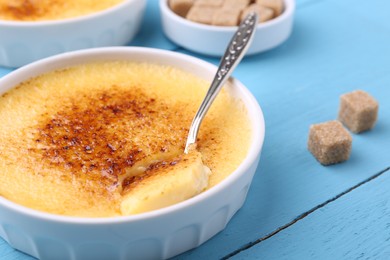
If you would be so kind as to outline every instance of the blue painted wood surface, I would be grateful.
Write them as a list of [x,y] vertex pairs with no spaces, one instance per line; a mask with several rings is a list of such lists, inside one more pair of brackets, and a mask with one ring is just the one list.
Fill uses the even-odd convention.
[[235,255],[232,259],[281,259],[390,259],[390,188],[390,170],[388,169],[374,179],[352,190],[308,215],[269,239],[260,242],[254,246]]
[[[261,162],[244,206],[232,220],[225,230],[200,247],[177,257],[177,259],[217,259],[229,256],[238,259],[256,259],[260,258],[275,259],[304,259],[311,258],[334,259],[366,257],[381,258],[388,256],[389,212],[388,197],[389,173],[383,173],[375,179],[370,179],[390,166],[390,19],[388,14],[390,0],[365,1],[361,0],[298,0],[293,34],[288,41],[276,49],[244,59],[234,73],[254,94],[262,107],[266,122],[266,136]],[[353,135],[353,148],[350,160],[342,164],[326,167],[321,166],[306,149],[307,135],[310,124],[336,119],[340,94],[355,89],[364,89],[376,97],[380,104],[379,121],[374,130],[358,135]],[[157,1],[149,0],[147,12],[141,32],[130,45],[154,47],[172,50],[196,56],[216,64],[219,60],[192,53],[178,47],[165,38],[161,31]],[[29,259],[29,257],[12,249],[0,239],[0,259]],[[0,77],[11,71],[0,68]]]

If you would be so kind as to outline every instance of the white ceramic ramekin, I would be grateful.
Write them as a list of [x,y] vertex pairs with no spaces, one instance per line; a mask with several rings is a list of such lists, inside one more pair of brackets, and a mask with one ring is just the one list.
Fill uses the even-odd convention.
[[13,67],[19,67],[43,58],[64,52],[96,47],[113,46],[124,45],[133,39],[140,26],[146,4],[146,0],[124,0],[122,3],[102,11],[88,15],[61,20],[32,22],[20,22],[0,20],[0,66]]
[[[253,95],[238,81],[232,78],[227,88],[231,94],[242,100],[246,107],[252,124],[253,132],[250,149],[246,158],[232,174],[216,186],[188,200],[163,209],[132,216],[109,218],[81,218],[60,216],[37,211],[18,205],[0,196],[0,235],[13,247],[21,251],[41,259],[76,259],[80,260],[91,259],[162,259],[171,257],[198,246],[222,230],[233,216],[243,204],[259,161],[265,131],[262,111]],[[107,60],[128,60],[154,63],[172,66],[191,73],[207,80],[211,80],[216,71],[216,67],[201,60],[185,55],[156,49],[124,47],[114,47],[80,51],[63,54],[36,62],[19,69],[0,79],[0,95],[19,83],[30,78],[49,71],[87,62]]]
[[[238,27],[232,27],[214,26],[197,23],[187,20],[174,13],[168,6],[168,0],[160,0],[160,7],[163,29],[167,37],[177,44],[187,49],[195,52],[212,56],[222,56],[225,51],[227,46]],[[246,55],[256,54],[273,48],[284,42],[290,35],[292,30],[295,7],[295,0],[284,0],[285,4],[285,9],[281,15],[269,21],[258,25],[256,31],[252,44]]]

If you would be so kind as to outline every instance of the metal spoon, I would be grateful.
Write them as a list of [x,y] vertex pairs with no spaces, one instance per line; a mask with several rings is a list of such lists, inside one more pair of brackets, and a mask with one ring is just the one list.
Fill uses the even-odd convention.
[[205,97],[192,122],[189,131],[184,153],[188,153],[191,145],[195,144],[199,130],[199,128],[207,112],[220,90],[235,68],[244,56],[248,49],[252,41],[259,18],[256,13],[250,13],[241,23],[238,29],[231,40],[226,50],[224,55],[221,59],[219,67],[215,76]]

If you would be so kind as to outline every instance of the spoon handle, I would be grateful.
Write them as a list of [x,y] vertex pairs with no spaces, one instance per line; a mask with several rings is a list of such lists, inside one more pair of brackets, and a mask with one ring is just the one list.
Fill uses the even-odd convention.
[[190,145],[195,143],[198,135],[200,125],[209,108],[216,97],[220,90],[235,68],[244,56],[252,41],[258,21],[258,15],[255,13],[250,13],[241,23],[238,29],[231,40],[222,58],[221,59],[219,67],[206,95],[191,124],[184,152],[188,153]]

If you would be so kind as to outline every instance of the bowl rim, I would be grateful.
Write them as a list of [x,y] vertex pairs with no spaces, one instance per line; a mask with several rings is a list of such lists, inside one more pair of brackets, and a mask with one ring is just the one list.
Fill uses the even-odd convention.
[[[33,209],[19,204],[0,196],[0,207],[5,207],[13,211],[26,216],[51,222],[70,224],[94,225],[99,224],[117,224],[141,221],[171,214],[177,211],[184,210],[207,199],[208,197],[218,193],[235,181],[248,170],[258,157],[261,151],[264,142],[265,132],[265,124],[262,109],[253,95],[241,82],[233,78],[234,85],[238,88],[240,93],[245,97],[246,101],[245,106],[248,110],[248,114],[257,115],[259,120],[251,120],[253,130],[251,143],[246,157],[234,171],[219,183],[213,187],[191,198],[167,207],[139,214],[126,216],[102,217],[97,218],[87,217],[77,217],[53,214]],[[47,72],[53,70],[50,65],[56,64],[80,58],[86,58],[85,63],[96,61],[100,58],[94,60],[93,56],[97,54],[132,53],[140,53],[149,57],[157,55],[162,56],[167,59],[189,62],[194,66],[213,71],[217,70],[216,66],[200,59],[184,54],[166,50],[142,47],[103,47],[76,51],[60,54],[31,63],[12,72],[0,78],[0,86],[3,84],[10,85],[7,81],[11,82],[20,77],[24,78],[35,70],[43,69]],[[6,91],[13,88],[8,86]],[[73,65],[80,64],[84,62],[78,62]],[[43,73],[36,73],[36,76]],[[27,79],[22,79],[21,82]],[[60,67],[54,69],[60,69]]]
[[140,2],[141,1],[146,2],[146,0],[124,0],[108,8],[95,12],[89,13],[89,14],[66,18],[65,19],[53,20],[29,21],[22,21],[4,20],[0,19],[0,28],[3,26],[22,28],[31,28],[47,26],[53,26],[64,25],[82,22],[89,20],[97,19],[103,16],[110,15],[108,14],[113,13],[127,5],[130,5],[136,2]]
[[[237,30],[237,26],[220,26],[203,24],[191,21],[184,18],[178,15],[171,10],[168,5],[168,0],[160,0],[160,8],[163,15],[167,15],[176,22],[188,27],[192,27],[201,30],[206,30],[218,32],[229,32],[233,33]],[[285,20],[289,17],[291,17],[295,9],[295,0],[283,0],[285,4],[285,8],[283,12],[277,17],[263,23],[259,23],[256,28],[258,31],[265,28],[272,27],[274,24],[279,23]]]

